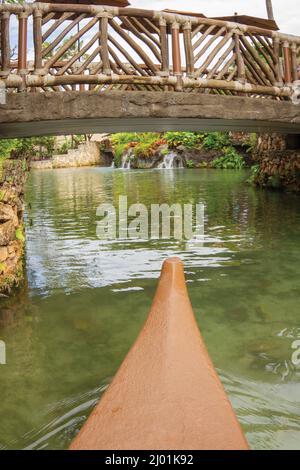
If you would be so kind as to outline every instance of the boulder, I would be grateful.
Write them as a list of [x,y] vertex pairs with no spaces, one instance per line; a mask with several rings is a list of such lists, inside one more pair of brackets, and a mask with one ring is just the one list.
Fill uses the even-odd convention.
[[0,203],[0,223],[2,222],[13,221],[15,227],[17,227],[18,223],[18,218],[16,214],[16,212],[9,204],[5,204],[1,202]]
[[0,246],[0,263],[1,263],[6,260],[8,256],[8,252],[7,247],[3,246]]
[[13,221],[7,221],[7,222],[0,224],[0,246],[7,245],[10,241],[15,239],[15,227]]

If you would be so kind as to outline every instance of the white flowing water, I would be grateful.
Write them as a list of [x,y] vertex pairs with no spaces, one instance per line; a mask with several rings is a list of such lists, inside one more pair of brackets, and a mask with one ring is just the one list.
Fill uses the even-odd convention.
[[176,153],[172,152],[164,156],[163,160],[158,166],[159,169],[167,169],[180,168],[184,168],[182,160]]
[[121,168],[124,169],[129,169],[131,168],[131,164],[130,157],[128,154],[125,154],[122,158],[121,164]]

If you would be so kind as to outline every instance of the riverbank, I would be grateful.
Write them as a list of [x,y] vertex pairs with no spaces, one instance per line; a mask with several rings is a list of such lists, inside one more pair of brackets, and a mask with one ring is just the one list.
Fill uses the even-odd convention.
[[24,202],[24,188],[26,177],[26,165],[23,161],[15,160],[6,160],[3,164],[0,179],[0,295],[4,295],[9,294],[14,287],[19,286],[23,279],[23,256],[25,239],[23,230]]
[[296,192],[300,193],[300,139],[298,135],[268,134],[261,134],[258,138],[253,154],[254,165],[252,169],[252,174],[249,181],[260,187]]
[[105,145],[100,142],[90,141],[78,145],[77,148],[66,149],[66,152],[61,154],[53,154],[51,158],[40,160],[31,160],[30,165],[30,169],[46,169],[69,168],[74,167],[97,166],[110,166],[112,158],[107,151],[105,153]]

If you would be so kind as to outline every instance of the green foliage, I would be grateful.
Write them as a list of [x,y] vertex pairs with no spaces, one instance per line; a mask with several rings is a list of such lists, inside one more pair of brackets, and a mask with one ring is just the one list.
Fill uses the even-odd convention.
[[65,140],[57,149],[57,154],[62,155],[67,154],[70,149],[72,148],[72,142],[69,140],[65,139]]
[[106,149],[106,145],[104,143],[100,143],[99,146],[99,150],[101,154],[105,153]]
[[253,184],[255,181],[259,173],[260,168],[259,164],[254,164],[256,165],[251,166],[250,171],[250,175],[247,181],[248,183]]
[[245,145],[247,148],[247,153],[253,153],[257,145],[257,134],[255,133],[251,133],[247,142]]
[[18,142],[17,139],[0,139],[0,159],[4,159],[10,156],[11,151],[15,148],[16,148],[17,142]]
[[187,160],[186,164],[187,168],[191,169],[195,167],[195,165],[193,161],[191,160]]
[[124,143],[114,144],[114,159],[115,167],[120,167],[123,154],[125,153],[125,148],[127,144]]
[[196,132],[166,132],[164,136],[165,139],[168,143],[170,148],[175,148],[181,145],[182,145],[187,148],[196,148],[202,142],[204,135],[204,134]]
[[117,133],[113,135],[112,134],[111,140],[113,145],[124,144],[129,144],[135,142],[137,143],[142,142],[147,142],[156,140],[160,138],[160,134],[158,133]]
[[209,150],[220,150],[224,148],[225,147],[230,145],[230,141],[228,133],[216,132],[212,132],[206,134],[203,140],[203,147]]
[[127,150],[131,147],[133,148],[133,153],[136,158],[141,158],[146,157],[152,155],[155,148],[156,144],[163,143],[160,139],[160,133],[118,133],[113,135],[111,139],[114,151],[114,162],[116,167],[120,166],[122,157]]
[[155,152],[157,145],[156,146],[157,141],[159,144],[158,135],[156,134],[149,134],[147,140],[141,141],[137,143],[134,147],[134,156],[137,158],[150,157]]
[[16,231],[15,233],[16,239],[22,242],[26,241],[25,240],[25,236],[24,236],[22,228],[19,227]]
[[212,166],[215,168],[222,169],[241,169],[245,166],[245,162],[242,156],[238,154],[236,150],[232,147],[229,147],[224,149],[224,154],[220,157],[216,159],[212,162]]
[[40,158],[47,157],[52,155],[54,149],[55,141],[55,137],[44,136],[42,137],[35,137],[29,138],[15,139],[16,143],[14,147],[11,151],[11,155],[12,155],[16,158],[30,158],[34,156],[38,156]]

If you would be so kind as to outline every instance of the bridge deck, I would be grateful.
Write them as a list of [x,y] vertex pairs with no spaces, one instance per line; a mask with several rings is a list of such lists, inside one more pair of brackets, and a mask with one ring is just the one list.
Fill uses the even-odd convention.
[[286,133],[300,133],[300,106],[287,101],[264,100],[241,97],[216,96],[204,94],[177,92],[156,92],[114,91],[99,93],[91,91],[73,92],[23,93],[8,95],[7,105],[0,105],[0,138],[40,135],[80,133],[134,131],[195,130],[199,131],[224,130],[240,130],[258,132],[272,131]]

